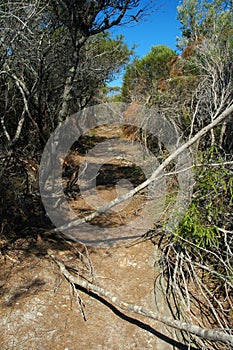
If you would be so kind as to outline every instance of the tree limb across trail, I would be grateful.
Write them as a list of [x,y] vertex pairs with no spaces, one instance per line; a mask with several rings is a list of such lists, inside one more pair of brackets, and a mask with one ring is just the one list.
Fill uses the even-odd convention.
[[79,225],[90,221],[96,217],[104,213],[113,207],[132,197],[137,193],[148,186],[152,182],[156,180],[160,177],[163,170],[176,158],[206,134],[230,115],[233,111],[233,104],[232,104],[225,110],[209,124],[202,129],[186,142],[179,147],[164,160],[157,168],[148,179],[130,191],[123,195],[116,198],[91,214],[83,218],[79,219],[71,220],[70,222],[49,231],[57,232],[69,229],[74,228]]
[[217,341],[233,346],[233,336],[216,330],[210,329],[205,329],[201,327],[178,320],[173,319],[169,317],[164,316],[158,312],[155,312],[138,305],[131,304],[120,300],[114,295],[109,292],[103,288],[96,285],[84,279],[79,276],[73,276],[66,268],[63,262],[62,262],[56,257],[51,249],[48,249],[47,254],[53,259],[60,269],[61,273],[72,285],[76,285],[85,289],[86,291],[91,292],[106,299],[108,301],[115,307],[124,311],[132,313],[138,314],[162,323],[170,327],[193,334],[203,339],[216,342]]

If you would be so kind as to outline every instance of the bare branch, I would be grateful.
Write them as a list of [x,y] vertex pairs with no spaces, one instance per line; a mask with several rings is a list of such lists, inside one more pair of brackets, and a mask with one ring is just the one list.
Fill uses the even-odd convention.
[[90,221],[94,218],[104,213],[111,208],[124,201],[133,197],[137,193],[146,187],[152,182],[158,179],[163,170],[176,158],[183,152],[191,146],[206,134],[217,125],[220,123],[232,113],[233,113],[233,104],[218,116],[209,124],[202,129],[194,136],[181,146],[176,149],[173,153],[169,155],[163,163],[158,166],[158,167],[151,176],[151,177],[136,187],[132,190],[121,196],[116,198],[91,214],[81,219],[71,221],[69,223],[51,230],[56,232],[66,230],[86,222]]
[[149,310],[141,306],[132,304],[119,300],[116,296],[105,290],[105,289],[71,274],[66,268],[64,264],[54,255],[53,251],[49,249],[47,252],[50,257],[54,260],[59,267],[62,274],[72,285],[77,285],[83,288],[89,292],[90,291],[110,301],[113,305],[122,310],[127,312],[134,313],[147,317],[160,322],[170,327],[190,333],[202,338],[205,339],[216,342],[216,341],[220,341],[226,344],[233,346],[233,336],[215,330],[211,330],[205,329],[195,325],[186,323],[179,320],[175,320],[169,317],[164,316],[160,313]]

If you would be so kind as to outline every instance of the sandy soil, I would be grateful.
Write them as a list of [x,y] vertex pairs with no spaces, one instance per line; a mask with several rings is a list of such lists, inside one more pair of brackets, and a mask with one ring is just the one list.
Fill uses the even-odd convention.
[[[72,249],[63,242],[58,242],[52,239],[40,239],[36,242],[20,241],[1,260],[1,301],[0,318],[1,330],[0,343],[1,349],[23,349],[55,349],[59,350],[94,349],[172,349],[169,344],[173,337],[162,325],[144,318],[120,312],[103,299],[86,292],[79,290],[78,293],[83,305],[84,316],[80,309],[80,305],[73,293],[71,286],[60,274],[58,267],[46,254],[46,249],[52,247],[58,257],[68,266],[87,276],[94,276],[94,283],[105,288],[122,300],[144,306],[151,309],[155,308],[153,288],[155,279],[158,274],[158,270],[154,264],[156,258],[153,253],[154,247],[152,243],[148,241],[135,245],[129,248],[91,249],[87,254],[82,247],[72,243]],[[162,299],[158,300],[161,310],[164,306]],[[82,263],[78,252],[82,252]],[[93,272],[90,268],[89,258],[92,264]]]
[[[154,297],[154,282],[160,273],[159,256],[154,244],[149,240],[128,247],[124,246],[104,248],[90,247],[86,249],[83,245],[51,235],[40,235],[36,239],[20,239],[10,246],[2,249],[0,279],[0,348],[6,350],[16,349],[21,350],[27,349],[50,350],[80,350],[87,349],[102,350],[153,349],[157,350],[188,349],[176,340],[176,336],[159,323],[131,314],[122,313],[103,299],[84,290],[77,290],[79,295],[75,295],[71,285],[61,275],[58,267],[47,253],[47,249],[52,248],[58,258],[62,260],[70,269],[109,291],[122,300],[144,306],[154,310],[156,301],[162,313],[168,314],[162,295],[157,290],[157,301]],[[126,222],[133,215],[137,215],[138,207],[142,206],[144,201],[143,197],[137,195],[134,203],[125,208],[120,216],[113,213],[105,219],[104,225],[111,224],[113,219],[116,226]],[[109,175],[111,171],[106,174],[106,167],[105,174],[100,179],[98,191],[108,201],[116,196],[109,180]],[[69,196],[70,204],[75,212],[86,211],[88,207],[78,195],[75,186]],[[81,155],[76,153],[71,154],[73,165],[77,167],[81,162],[85,152]],[[106,129],[101,129],[97,136],[102,140],[106,135]],[[140,181],[141,174],[136,173],[135,182]],[[123,166],[118,162],[112,162],[110,166]],[[5,242],[1,242],[1,247],[4,247]],[[106,137],[112,137],[111,133]],[[71,173],[69,168],[67,174]],[[132,180],[135,176],[131,174]]]

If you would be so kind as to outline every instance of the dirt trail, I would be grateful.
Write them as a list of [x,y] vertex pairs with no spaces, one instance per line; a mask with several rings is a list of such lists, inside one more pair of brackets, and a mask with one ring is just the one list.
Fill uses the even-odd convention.
[[[22,244],[5,257],[6,261],[1,261],[3,269],[1,275],[1,304],[0,315],[1,333],[0,348],[6,350],[14,349],[21,350],[32,349],[51,350],[116,349],[173,349],[169,345],[171,338],[162,325],[155,322],[138,316],[121,313],[102,299],[79,290],[79,295],[84,305],[85,322],[78,305],[75,301],[72,290],[68,282],[61,278],[58,268],[45,254],[47,247],[51,247],[52,243],[37,242],[35,246],[22,241]],[[114,294],[120,299],[152,309],[155,307],[153,296],[154,281],[158,275],[158,269],[154,267],[155,260],[153,256],[154,246],[149,240],[129,248],[93,249],[88,253],[94,269],[93,273],[95,277],[94,282]],[[56,255],[69,266],[79,268],[80,264],[77,256],[61,246],[55,247]],[[14,258],[17,249],[18,261]],[[162,308],[162,300],[157,300]]]
[[[159,255],[153,243],[149,240],[128,247],[124,246],[105,248],[89,247],[87,252],[81,244],[56,239],[52,236],[47,237],[40,235],[37,240],[19,240],[5,253],[1,256],[0,297],[0,325],[1,329],[0,342],[0,348],[6,350],[16,349],[21,350],[27,349],[50,350],[81,350],[85,349],[102,350],[154,349],[156,350],[185,349],[182,345],[175,341],[176,337],[162,325],[151,320],[136,316],[122,313],[102,299],[84,291],[78,290],[79,297],[83,304],[83,316],[80,309],[80,303],[75,301],[72,289],[68,282],[61,277],[58,267],[46,253],[48,248],[53,248],[58,258],[71,268],[88,277],[94,279],[95,284],[103,287],[122,300],[140,305],[150,309],[155,309],[154,290],[154,282],[160,273],[158,261]],[[139,195],[134,202],[122,210],[122,215],[110,214],[101,224],[107,228],[114,218],[116,227],[121,225],[137,214],[138,207],[143,204],[144,198]],[[108,186],[111,169],[107,173],[106,168],[99,180],[99,190],[104,199],[108,201],[114,198],[113,186]],[[69,200],[74,211],[85,211],[89,209],[77,195]],[[161,311],[168,314],[164,302],[162,294],[157,290],[157,303]],[[106,137],[106,131],[103,127],[91,140]],[[138,173],[136,177],[130,175],[134,181],[141,181],[142,174]],[[78,160],[79,165],[83,158],[77,154],[73,159],[74,163]],[[115,166],[119,168],[121,164],[116,161]],[[108,137],[112,137],[111,132]]]

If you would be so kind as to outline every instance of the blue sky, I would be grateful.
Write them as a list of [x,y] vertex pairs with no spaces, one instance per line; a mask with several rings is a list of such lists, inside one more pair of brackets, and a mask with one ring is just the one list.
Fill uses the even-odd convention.
[[[111,31],[113,35],[118,34],[123,34],[127,43],[131,48],[133,44],[137,44],[136,52],[136,56],[142,57],[148,53],[153,45],[158,45],[162,44],[166,45],[175,50],[176,50],[176,37],[180,35],[179,27],[181,26],[179,21],[177,19],[177,7],[181,2],[178,0],[157,0],[155,7],[155,11],[135,25],[122,26],[115,28]],[[109,84],[111,86],[121,85],[121,76]],[[142,8],[149,2],[145,0],[141,0],[141,6]]]

